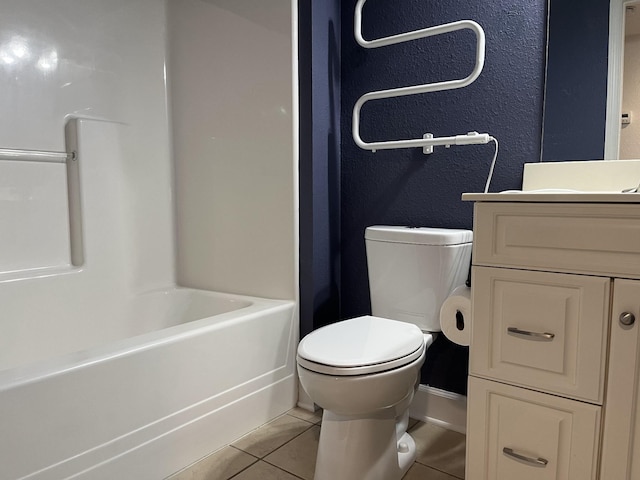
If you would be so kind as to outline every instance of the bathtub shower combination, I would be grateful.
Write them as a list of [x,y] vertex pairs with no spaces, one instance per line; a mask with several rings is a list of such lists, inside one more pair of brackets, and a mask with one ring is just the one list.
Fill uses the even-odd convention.
[[[67,143],[76,145],[80,191],[61,191],[61,205],[56,204],[57,191],[44,189],[37,208],[52,216],[63,209],[69,195],[70,215],[50,232],[52,240],[32,250],[4,235],[5,254],[11,245],[13,253],[3,258],[5,265],[13,261],[13,270],[0,273],[0,299],[5,317],[13,319],[0,334],[0,479],[161,479],[222,446],[293,406],[296,392],[293,351],[298,337],[294,301],[265,299],[171,286],[136,293],[133,272],[136,261],[127,224],[127,198],[118,162],[127,156],[119,149],[127,127],[115,123],[73,119],[69,124]],[[7,177],[30,176],[30,182],[58,182],[65,187],[65,164],[22,163],[15,161],[1,164]],[[51,258],[57,235],[73,237],[73,231],[80,232],[80,239],[63,238],[59,245],[72,244],[70,259],[43,268],[28,264],[40,255]],[[3,230],[25,228],[26,212],[19,212],[14,224]],[[79,218],[73,218],[73,202],[78,201]],[[82,258],[82,265],[74,266],[74,258]]]

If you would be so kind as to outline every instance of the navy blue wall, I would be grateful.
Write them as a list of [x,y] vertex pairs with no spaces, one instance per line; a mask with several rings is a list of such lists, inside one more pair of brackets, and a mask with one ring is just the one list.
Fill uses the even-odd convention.
[[543,161],[571,160],[591,160],[604,158],[605,117],[606,113],[608,44],[609,0],[552,0],[550,6],[548,67],[546,86],[546,104],[544,122],[544,140],[542,156]]
[[339,319],[339,212],[340,196],[339,191],[340,119],[340,15],[339,0],[326,0],[322,2],[299,0],[299,68],[300,90],[300,300],[301,334],[306,334],[314,328]]
[[[383,151],[374,154],[357,148],[351,137],[351,112],[356,99],[367,91],[463,77],[471,71],[474,39],[467,31],[376,50],[365,50],[355,43],[352,29],[355,0],[300,1],[300,256],[301,330],[303,334],[326,323],[370,312],[363,233],[366,226],[377,224],[419,225],[472,228],[472,204],[460,202],[460,194],[483,189],[493,150],[493,146],[441,147],[428,157],[418,149]],[[369,0],[364,13],[364,36],[370,39],[466,18],[480,22],[487,34],[486,68],[479,79],[466,89],[371,103],[363,109],[362,136],[367,141],[420,137],[428,131],[438,135],[458,134],[473,130],[490,133],[500,139],[500,153],[491,191],[520,187],[523,163],[540,160],[545,56],[546,0],[479,1],[445,0]],[[603,150],[608,8],[610,0],[551,0],[550,40],[543,159],[560,160],[600,158]],[[467,351],[439,337],[423,370],[423,383],[462,393],[466,390]]]
[[[432,155],[426,156],[418,149],[380,151],[376,154],[359,149],[351,138],[351,116],[354,103],[363,94],[369,91],[465,77],[473,67],[475,36],[465,31],[374,50],[363,49],[354,42],[352,21],[356,0],[342,0],[341,132],[341,286],[340,291],[341,319],[370,313],[363,230],[369,225],[380,224],[472,228],[472,205],[459,200],[463,192],[477,192],[483,190],[494,146],[437,147]],[[485,68],[478,81],[465,89],[373,102],[363,107],[361,133],[365,141],[422,137],[427,132],[442,135],[463,134],[469,131],[489,132],[500,140],[500,153],[492,185],[494,191],[521,187],[522,164],[539,160],[546,42],[546,0],[514,1],[508,6],[501,0],[470,2],[466,0],[429,1],[421,0],[371,0],[365,5],[363,28],[365,38],[372,39],[462,19],[472,19],[481,24],[486,31],[487,49]],[[467,348],[453,346],[441,335],[430,351],[423,373],[423,383],[459,393],[466,393]]]

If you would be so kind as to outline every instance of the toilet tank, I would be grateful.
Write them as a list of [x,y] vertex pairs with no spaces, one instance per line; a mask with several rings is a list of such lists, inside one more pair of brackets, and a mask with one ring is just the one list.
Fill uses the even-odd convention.
[[440,331],[439,313],[443,302],[456,287],[464,284],[469,273],[472,241],[472,230],[448,229],[421,227],[373,226],[366,229],[365,237],[372,315],[412,323],[425,332]]

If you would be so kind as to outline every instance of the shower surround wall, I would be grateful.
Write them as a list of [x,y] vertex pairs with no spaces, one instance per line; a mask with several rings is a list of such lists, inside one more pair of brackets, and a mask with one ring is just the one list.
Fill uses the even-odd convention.
[[[12,298],[21,295],[31,298],[23,307],[19,305],[0,316],[0,369],[107,342],[119,333],[111,333],[119,297],[125,290],[132,294],[174,284],[174,253],[172,205],[172,169],[169,152],[168,121],[164,76],[165,54],[165,11],[163,2],[155,0],[128,1],[124,0],[58,0],[50,2],[23,0],[2,2],[0,9],[0,110],[0,148],[65,150],[65,123],[68,117],[99,119],[91,122],[103,135],[117,142],[108,158],[99,158],[99,164],[85,164],[83,169],[100,169],[80,188],[87,193],[101,193],[96,200],[100,214],[91,220],[99,228],[107,227],[97,237],[102,241],[79,271],[70,269],[69,227],[65,165],[0,161],[0,209],[2,216],[0,247],[0,280],[27,278],[3,285],[12,290]],[[44,294],[34,298],[33,286]],[[93,235],[84,224],[84,237]],[[47,313],[55,316],[55,320],[45,320]],[[102,274],[93,276],[96,267]]]
[[[297,339],[296,166],[296,105],[293,67],[295,36],[292,26],[296,2],[273,0],[266,9],[262,0],[15,0],[0,4],[0,148],[65,151],[65,125],[77,125],[84,264],[72,265],[69,210],[65,164],[0,161],[0,293],[4,311],[0,319],[0,410],[21,412],[0,429],[0,479],[27,478],[162,478],[290,408],[295,403],[295,343]],[[281,300],[240,300],[250,306],[220,320],[201,308],[174,302],[176,284]],[[180,315],[166,315],[162,305],[172,312],[186,309],[200,311],[190,324],[180,324]],[[186,348],[174,357],[164,353],[188,338],[201,346]],[[233,425],[215,416],[238,417],[227,406],[250,412]],[[158,360],[132,365],[126,359],[154,357]],[[194,388],[181,388],[166,379],[183,379]],[[151,408],[144,408],[148,394],[157,399]],[[38,438],[38,448],[30,448],[29,438]],[[204,374],[223,367],[228,374]],[[216,341],[205,344],[201,333]],[[219,336],[211,333],[229,325]]]
[[169,2],[170,54],[169,58],[177,208],[178,283],[192,287],[284,299],[296,298],[297,286],[294,261],[294,213],[291,202],[294,197],[293,136],[291,10],[291,0],[175,0]]

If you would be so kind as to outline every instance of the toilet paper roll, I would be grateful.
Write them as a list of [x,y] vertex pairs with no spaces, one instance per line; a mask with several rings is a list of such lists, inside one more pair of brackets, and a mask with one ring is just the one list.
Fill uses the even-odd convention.
[[459,345],[466,346],[470,346],[471,326],[471,288],[462,286],[455,289],[442,305],[440,313],[440,322],[441,328],[445,336],[451,341]]

